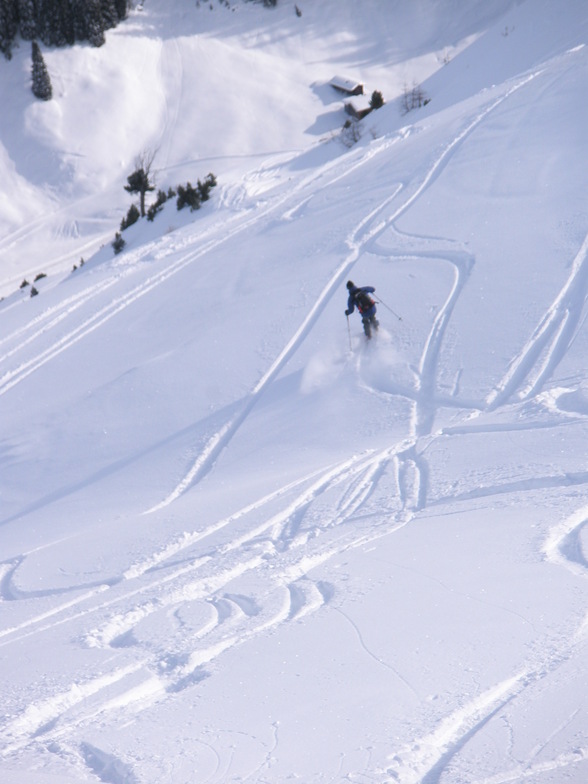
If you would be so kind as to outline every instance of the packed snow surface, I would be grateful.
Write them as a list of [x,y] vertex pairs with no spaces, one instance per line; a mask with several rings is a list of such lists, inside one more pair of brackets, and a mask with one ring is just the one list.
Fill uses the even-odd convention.
[[[30,93],[30,44],[22,41],[11,62],[0,63],[0,258],[0,778],[3,784],[285,784],[584,784],[588,779],[588,325],[588,47],[588,8],[584,0],[301,0],[271,8],[243,2],[144,0],[98,49],[86,46],[43,52],[53,84],[53,100],[39,103]],[[199,211],[178,210],[171,199],[152,223],[144,219],[122,233],[126,248],[116,256],[110,244],[133,198],[123,189],[138,154],[153,151],[157,187],[165,189],[214,174],[219,182]],[[345,132],[345,98],[328,84],[336,74],[383,93],[385,105]],[[357,313],[345,318],[347,280],[376,287],[380,331],[366,342]],[[405,96],[416,86],[429,101],[406,114]]]

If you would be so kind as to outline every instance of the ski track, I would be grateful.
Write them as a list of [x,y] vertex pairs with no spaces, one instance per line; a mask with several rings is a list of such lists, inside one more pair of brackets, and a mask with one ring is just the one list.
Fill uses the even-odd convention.
[[[351,251],[316,298],[313,306],[296,332],[265,374],[250,392],[239,413],[212,436],[188,472],[167,497],[147,512],[159,511],[175,501],[210,470],[220,454],[228,445],[255,405],[258,399],[300,346],[314,325],[323,306],[335,294],[363,251],[368,249],[384,232],[393,227],[398,218],[420,197],[447,164],[457,148],[488,116],[514,93],[528,84],[543,72],[540,70],[527,75],[507,88],[504,94],[494,100],[480,112],[449,142],[411,194],[404,198],[397,208],[393,209],[393,202],[403,193],[401,186],[366,216],[350,234],[346,242]],[[421,361],[421,386],[428,393],[434,388],[435,379],[433,370],[437,360],[446,325],[452,309],[465,283],[464,279],[473,262],[469,257],[465,263],[454,255],[446,259],[456,268],[455,284],[436,320]],[[328,180],[329,185],[351,174],[368,157],[373,157],[398,141],[397,137],[362,156],[356,163]],[[423,397],[415,415],[424,421],[415,427],[416,435],[426,435],[428,424],[432,421],[433,413],[424,411]],[[300,200],[296,192],[296,202],[283,215],[291,216],[307,201],[307,195]],[[315,180],[312,176],[303,183],[303,188]],[[385,215],[390,208],[394,211],[389,215]]]
[[[444,771],[454,757],[488,722],[532,683],[546,677],[571,657],[574,649],[583,639],[586,621],[572,642],[564,640],[553,650],[545,650],[544,661],[480,695],[441,721],[437,730],[394,755],[390,766],[380,772],[389,780],[406,784],[439,784]],[[513,359],[505,376],[478,410],[488,412],[509,403],[513,397],[522,401],[537,395],[573,341],[581,319],[588,292],[588,236],[573,261],[570,276],[518,357]],[[427,339],[419,367],[420,380],[414,400],[413,428],[415,443],[403,453],[398,465],[400,493],[405,510],[417,511],[426,507],[426,464],[423,458],[415,459],[419,445],[425,436],[435,436],[431,431],[436,409],[434,399],[436,366],[447,322],[475,260],[464,255],[449,254],[445,251],[437,253],[440,259],[455,265],[454,285],[435,321]],[[549,560],[584,577],[588,576],[588,562],[581,548],[580,534],[588,522],[588,508],[584,508],[552,530],[544,546],[544,553]],[[588,473],[569,475],[548,477],[535,483],[526,481],[508,483],[500,487],[479,488],[440,502],[456,501],[541,487],[583,484],[588,481]],[[514,772],[484,780],[483,784],[495,784],[515,780],[523,771],[525,778],[545,771],[562,769],[588,757],[588,746],[560,756],[552,762],[535,764],[531,761]],[[449,145],[424,179],[421,188],[395,213],[394,218],[402,214],[433,178],[446,157],[451,155],[456,146],[483,118],[484,112]],[[517,84],[504,98],[539,75],[538,71]],[[488,111],[496,107],[504,99],[499,99]],[[432,257],[428,250],[419,257]]]
[[[3,758],[41,741],[51,752],[72,756],[102,780],[136,780],[125,763],[85,742],[73,747],[70,741],[94,720],[111,721],[113,716],[135,714],[208,677],[219,655],[269,630],[319,610],[329,602],[334,589],[309,577],[312,570],[348,549],[363,546],[406,525],[427,506],[427,465],[424,453],[431,440],[451,433],[432,431],[438,403],[435,398],[437,366],[446,330],[475,260],[450,242],[420,238],[425,249],[411,254],[417,259],[434,259],[453,268],[453,283],[425,340],[415,389],[405,391],[412,404],[409,438],[398,444],[358,455],[293,482],[199,531],[188,532],[100,586],[79,586],[79,595],[0,633],[1,646],[69,624],[85,629],[79,643],[89,647],[141,649],[132,663],[86,677],[55,694],[39,698],[1,726]],[[169,506],[208,473],[261,396],[305,339],[321,311],[365,250],[383,255],[377,241],[428,188],[460,145],[496,107],[543,72],[537,71],[516,82],[482,111],[451,140],[410,194],[401,186],[362,220],[347,239],[349,252],[294,335],[249,394],[239,413],[213,436],[185,476],[149,514]],[[113,287],[119,278],[87,287],[34,318],[29,324],[2,339],[0,394],[4,394],[47,363],[215,247],[261,218],[258,213],[238,219],[185,255],[75,323],[76,313]],[[546,677],[571,656],[582,635],[544,652],[544,660],[479,694],[443,719],[430,734],[391,754],[386,769],[371,771],[381,781],[393,779],[402,784],[437,784],[454,756],[495,716],[531,684]],[[586,236],[567,281],[518,356],[478,410],[492,411],[514,399],[523,400],[535,396],[574,340],[588,291],[588,240]],[[546,559],[583,577],[588,576],[588,561],[582,550],[580,536],[588,521],[586,506],[551,530],[542,550]],[[398,489],[398,507],[383,525],[363,530],[359,521],[382,477],[392,475]],[[504,784],[568,766],[588,756],[588,747],[544,763],[532,762],[479,781],[474,784]],[[307,188],[320,186],[312,175],[264,210],[264,217],[280,209],[287,220],[308,200]],[[30,598],[16,587],[15,578],[27,555],[0,564],[0,601],[8,603]],[[146,645],[141,642],[141,624],[153,617],[175,619],[177,629]],[[479,488],[434,502],[455,502],[530,488],[529,480],[497,487]],[[255,575],[259,584],[254,594],[234,594],[232,585],[247,574]],[[199,608],[200,622],[184,635],[182,615],[186,608]],[[560,482],[588,483],[588,473],[577,477],[546,477],[537,486],[553,486]],[[331,515],[312,516],[314,503],[329,498]],[[329,185],[350,174],[333,163]],[[18,353],[42,342],[48,344],[19,362]],[[226,541],[209,549],[208,540],[222,532]],[[49,336],[69,322],[73,324],[52,341]],[[167,124],[174,124],[176,109],[167,108]],[[366,155],[373,156],[396,140],[375,147]],[[458,424],[450,430],[454,434],[471,430]],[[368,656],[360,630],[353,627]],[[145,251],[158,258],[152,246]],[[365,162],[365,152],[355,165]]]
[[[181,49],[178,40],[173,38],[168,41],[160,41],[160,47],[158,68],[160,73],[159,85],[161,85],[162,99],[164,106],[164,119],[163,126],[160,136],[160,142],[157,148],[162,162],[162,168],[167,169],[170,163],[173,133],[176,127],[181,108],[183,96],[184,67]],[[164,75],[171,75],[178,81],[179,89],[172,90],[163,88],[165,82]],[[169,95],[179,96],[174,105],[170,106]]]
[[[183,547],[192,546],[195,540],[188,536],[149,562],[148,571],[139,565],[132,574],[155,577],[144,586],[69,616],[66,611],[80,603],[90,603],[97,597],[91,592],[56,609],[52,615],[65,614],[58,622],[87,621],[94,615],[102,615],[119,602],[130,607],[114,613],[98,626],[88,630],[83,640],[85,646],[118,648],[140,644],[133,638],[137,626],[151,616],[198,603],[215,611],[187,641],[181,634],[177,650],[171,650],[169,639],[160,649],[152,640],[145,654],[136,658],[134,664],[75,684],[69,689],[31,704],[25,711],[2,728],[4,757],[43,737],[45,742],[58,742],[96,717],[140,710],[193,684],[205,676],[202,670],[224,652],[280,624],[298,619],[317,610],[329,601],[332,592],[329,586],[311,581],[308,572],[356,543],[357,535],[353,533],[335,539],[330,546],[297,548],[297,534],[289,542],[284,533],[290,521],[327,487],[337,486],[348,473],[367,471],[369,477],[371,455],[364,455],[331,469],[301,492],[293,485],[294,500],[262,525],[218,548],[213,557],[191,559],[183,566],[171,566],[165,577],[158,576],[163,561],[177,555]],[[252,571],[265,573],[267,584],[265,597],[234,596],[226,591],[228,586],[241,576]],[[338,509],[339,526],[356,510],[359,500],[369,488],[369,479],[360,480],[356,492],[349,495],[343,485],[344,497]],[[42,625],[49,616],[43,615],[34,620],[41,626],[30,633],[55,629],[55,616],[49,625]],[[97,699],[104,692],[111,692],[114,683],[120,688],[117,698]],[[259,511],[258,504],[233,517]],[[16,593],[5,587],[5,598]],[[22,638],[16,633],[6,644]]]
[[525,400],[537,394],[546,378],[551,374],[573,341],[588,297],[588,234],[573,261],[570,276],[543,317],[520,354],[511,361],[509,369],[501,381],[487,398],[487,408],[492,410],[508,402],[516,394],[519,400]]

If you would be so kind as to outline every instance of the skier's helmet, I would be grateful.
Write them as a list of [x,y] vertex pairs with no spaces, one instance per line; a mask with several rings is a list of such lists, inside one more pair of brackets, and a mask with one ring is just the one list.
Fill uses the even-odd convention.
[[346,285],[348,290],[351,290],[355,288],[355,284],[350,280],[349,280]]

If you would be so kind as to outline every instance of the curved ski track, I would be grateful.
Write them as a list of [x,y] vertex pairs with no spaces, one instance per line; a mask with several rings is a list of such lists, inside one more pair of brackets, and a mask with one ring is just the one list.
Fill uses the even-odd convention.
[[[6,758],[31,744],[42,744],[48,751],[76,760],[80,767],[98,774],[118,769],[117,782],[135,780],[123,763],[86,744],[76,748],[70,741],[71,732],[116,715],[134,715],[209,676],[219,655],[273,628],[318,610],[330,601],[333,588],[310,577],[313,568],[348,549],[368,543],[409,523],[427,504],[427,447],[440,433],[433,432],[437,365],[446,329],[475,260],[450,241],[422,238],[423,251],[415,257],[435,259],[453,269],[453,283],[425,341],[413,390],[405,390],[412,407],[410,437],[404,442],[352,457],[285,486],[200,531],[188,532],[105,584],[81,585],[58,605],[0,633],[0,648],[69,623],[85,630],[79,645],[117,649],[132,647],[140,650],[131,663],[117,665],[105,674],[98,671],[56,693],[49,693],[6,721],[1,729],[2,757]],[[362,252],[383,254],[377,240],[387,231],[395,231],[395,222],[426,190],[464,140],[507,98],[539,75],[539,71],[519,80],[470,121],[447,145],[418,183],[400,188],[362,220],[347,239],[349,253],[316,300],[315,306],[247,397],[240,411],[213,436],[182,480],[150,513],[167,508],[210,470],[259,399],[311,331],[321,308],[337,292]],[[115,280],[88,286],[35,318],[21,330],[0,339],[0,396],[15,388],[19,383],[185,267],[263,217],[257,213],[236,217],[223,227],[223,236],[204,237],[195,248],[79,321],[75,315],[82,306],[107,294]],[[369,771],[370,780],[436,784],[453,755],[491,718],[532,683],[557,668],[583,640],[581,630],[576,641],[548,652],[543,660],[481,694],[444,719],[434,732],[397,752],[386,770]],[[587,237],[573,264],[569,279],[503,378],[476,410],[486,411],[535,395],[572,341],[588,291]],[[545,546],[545,557],[586,577],[588,569],[577,539],[588,520],[588,507],[555,528]],[[263,216],[280,211],[293,214],[308,197],[308,190],[350,175],[350,168],[340,169],[335,161],[316,184],[312,175],[262,211]],[[27,555],[0,564],[0,600],[10,603],[28,597],[14,587],[14,576]],[[372,524],[370,498],[381,485],[389,486],[390,509],[380,525]],[[155,643],[146,644],[141,625],[155,617],[166,630]],[[236,578],[249,574],[255,587],[250,595],[234,595],[228,588]],[[524,771],[506,771],[476,784],[503,784],[528,774],[533,761]],[[376,156],[398,140],[388,140],[357,156],[354,166],[361,166],[367,156]],[[131,262],[159,251],[156,242],[131,257]],[[477,496],[509,492],[510,488],[478,488]],[[327,504],[330,514],[312,514],[318,501]],[[32,358],[18,360],[22,348],[36,347]],[[554,759],[553,769],[564,768],[574,759]],[[588,758],[588,746],[577,751]],[[132,265],[120,275],[131,274]]]

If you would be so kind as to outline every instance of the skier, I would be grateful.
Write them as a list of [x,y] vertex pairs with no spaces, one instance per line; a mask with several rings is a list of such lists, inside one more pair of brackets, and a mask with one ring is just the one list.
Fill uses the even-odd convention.
[[379,322],[376,318],[376,305],[373,299],[369,295],[375,291],[375,288],[371,286],[357,287],[352,281],[348,281],[346,285],[349,292],[347,307],[344,315],[349,316],[354,310],[356,305],[362,318],[364,331],[367,338],[371,339],[372,328],[377,331],[379,326]]

